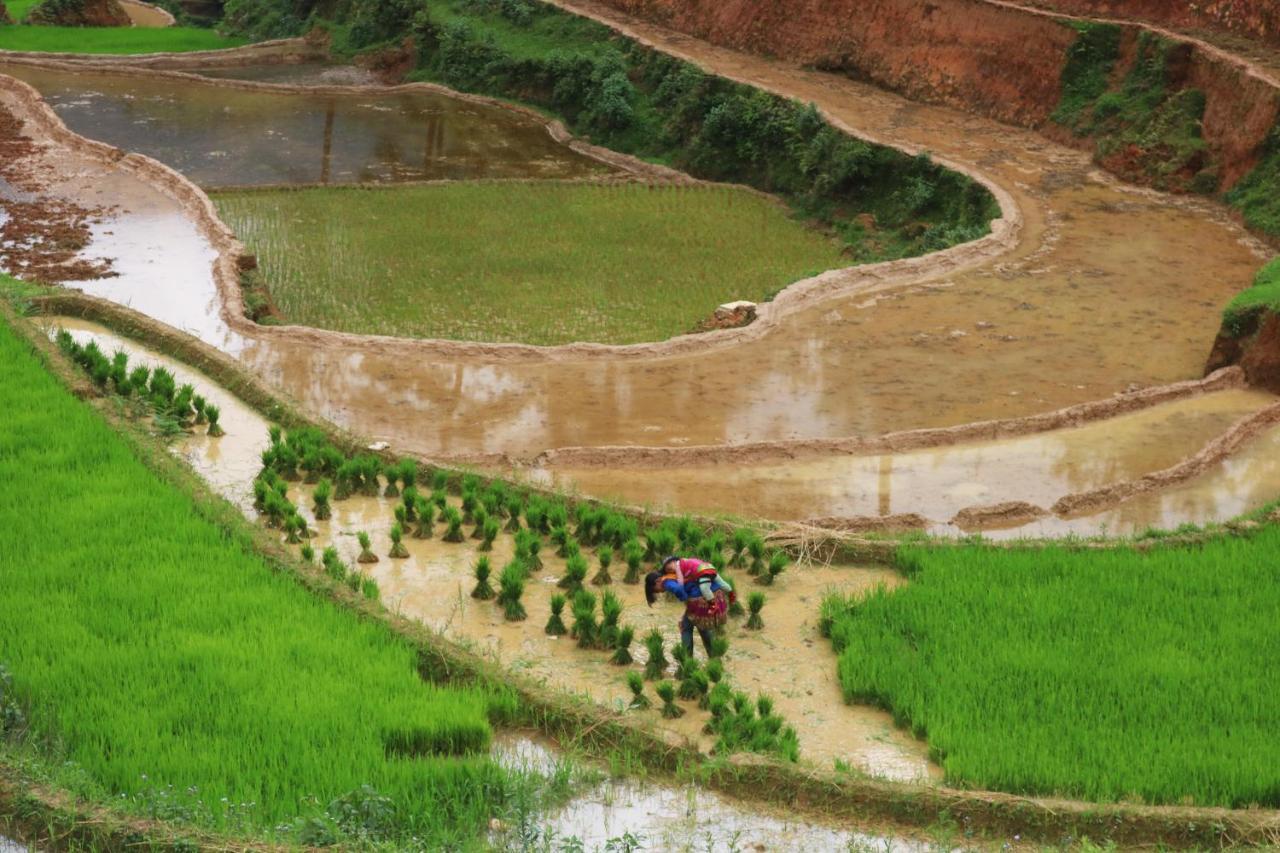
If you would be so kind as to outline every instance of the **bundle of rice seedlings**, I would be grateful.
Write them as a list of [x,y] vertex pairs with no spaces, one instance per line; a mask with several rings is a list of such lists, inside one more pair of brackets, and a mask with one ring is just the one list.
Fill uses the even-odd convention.
[[623,611],[623,606],[619,598],[611,591],[606,591],[603,596],[601,609],[603,617],[598,640],[599,647],[606,649],[613,648],[619,628],[619,621]]
[[390,537],[392,542],[392,546],[389,552],[389,557],[399,559],[404,559],[409,557],[409,553],[403,543],[403,527],[398,521],[392,525],[390,532]]
[[630,626],[621,626],[616,632],[614,646],[614,652],[610,660],[614,665],[624,666],[632,664],[633,660],[630,650],[634,637],[634,629]]
[[409,485],[402,490],[401,503],[405,511],[405,521],[410,522],[415,521],[417,516],[417,504],[419,500],[419,496],[415,486]]
[[747,549],[751,560],[749,570],[749,574],[756,576],[760,575],[764,570],[766,549],[763,538],[757,535],[753,535],[749,541]]
[[609,569],[613,559],[613,549],[606,545],[600,547],[597,552],[600,568],[592,579],[592,584],[600,586],[613,584]]
[[494,543],[501,529],[501,523],[497,518],[491,517],[485,521],[482,533],[482,541],[479,550],[484,551],[488,551],[492,550]]
[[458,509],[452,506],[446,506],[443,511],[441,517],[447,526],[446,532],[442,537],[444,541],[454,543],[462,542],[465,538],[462,530],[463,518]]
[[303,561],[309,565],[314,563],[315,555],[313,547],[309,544],[304,544],[300,550],[300,555]]
[[746,566],[747,550],[754,532],[747,528],[736,528],[733,532],[731,540],[732,556],[728,564],[736,568],[742,568]]
[[544,630],[546,634],[554,636],[564,636],[568,631],[563,621],[562,613],[567,601],[566,597],[562,594],[556,593],[550,597],[550,607],[551,613]]
[[662,716],[667,719],[676,719],[684,715],[684,710],[675,704],[676,690],[670,681],[662,681],[656,685],[655,691],[659,697],[663,702],[663,706],[661,710]]
[[695,680],[697,675],[702,670],[695,656],[688,654],[678,655],[678,664],[676,676],[679,680],[679,696],[683,699],[697,699],[699,694]]
[[326,547],[322,553],[321,563],[326,573],[336,581],[343,581],[348,573],[345,564],[343,564],[336,548],[332,547]]
[[757,591],[753,591],[748,598],[748,607],[750,614],[746,622],[744,627],[751,630],[763,630],[764,624],[761,616],[761,612],[766,600],[764,593]]
[[205,408],[205,415],[208,422],[206,433],[209,437],[220,437],[226,434],[220,424],[220,408],[210,402]]
[[664,654],[664,640],[660,631],[654,629],[645,637],[645,644],[647,652],[647,659],[644,670],[644,678],[648,680],[657,680],[663,677],[669,662]]
[[745,612],[742,606],[741,600],[741,596],[735,593],[739,588],[733,579],[721,572],[720,575],[721,579],[728,583],[735,591],[734,595],[730,596],[730,602],[727,615],[735,617],[742,616]]
[[633,585],[640,583],[644,553],[644,547],[638,539],[632,538],[624,545],[623,555],[628,568],[623,578],[624,583]]
[[479,540],[483,539],[484,532],[484,528],[489,519],[489,515],[488,511],[483,505],[479,505],[474,509],[473,516],[474,527],[471,538]]
[[357,538],[361,548],[361,552],[356,560],[363,564],[379,562],[379,558],[371,551],[371,540],[367,532],[362,531],[357,534]]
[[193,408],[195,412],[194,424],[203,424],[207,423],[207,417],[205,411],[207,405],[207,401],[203,396],[196,394],[193,398]]
[[649,700],[644,694],[644,681],[639,673],[632,671],[627,674],[627,683],[632,694],[632,698],[629,707],[634,710],[646,710],[650,708],[651,704]]
[[474,521],[474,514],[479,504],[478,497],[474,491],[463,491],[461,498],[462,519],[464,524],[472,524]]
[[522,530],[521,525],[520,518],[523,507],[522,501],[518,495],[509,495],[506,500],[505,509],[507,516],[506,531],[514,533]]
[[503,606],[504,618],[508,621],[521,621],[527,618],[527,614],[521,600],[524,589],[526,574],[525,567],[518,561],[512,561],[505,566],[499,579],[500,590],[498,596],[498,602]]
[[398,463],[385,463],[382,467],[382,473],[386,480],[386,486],[382,496],[389,498],[397,498],[401,495],[397,484],[399,479],[400,469]]
[[473,569],[473,575],[477,581],[470,594],[472,598],[479,600],[491,600],[496,595],[489,582],[491,571],[491,564],[488,557],[479,557]]
[[729,646],[728,638],[722,633],[717,633],[711,640],[710,647],[708,651],[709,657],[713,659],[719,659],[724,657],[728,650]]
[[418,539],[426,539],[432,537],[435,515],[434,505],[418,495],[415,499],[415,514],[417,518],[413,536]]
[[431,480],[432,491],[443,493],[447,492],[448,484],[448,475],[446,471],[438,469],[433,472]]
[[580,555],[576,555],[566,560],[565,573],[557,584],[561,588],[567,590],[570,594],[574,594],[582,588],[587,575],[588,567],[586,560]]
[[364,598],[371,600],[378,600],[380,596],[380,591],[377,583],[375,579],[369,576],[362,576],[360,582],[361,592]]
[[777,577],[786,570],[790,560],[784,551],[774,551],[770,555],[765,571],[757,577],[757,583],[764,585],[772,585]]
[[599,626],[595,613],[596,600],[595,595],[580,587],[574,595],[572,609],[574,620],[570,633],[571,636],[577,639],[579,648],[592,648],[596,646],[599,632]]

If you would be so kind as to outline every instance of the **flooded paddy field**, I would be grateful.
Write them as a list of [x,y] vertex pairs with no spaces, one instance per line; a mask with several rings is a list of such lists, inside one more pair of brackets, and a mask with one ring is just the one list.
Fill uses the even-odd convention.
[[[930,532],[946,533],[954,516],[966,508],[1018,501],[1048,509],[1064,496],[1138,478],[1180,463],[1243,418],[1277,402],[1274,396],[1260,391],[1240,389],[1209,393],[1082,426],[1030,436],[881,455],[829,454],[766,464],[748,463],[733,466],[687,463],[631,468],[621,477],[615,467],[572,468],[555,466],[533,469],[525,475],[538,484],[628,504],[714,514],[782,520],[800,520],[829,517],[881,517],[916,513],[930,522]],[[1131,521],[1123,525],[1107,524],[1114,534],[1134,533],[1148,526],[1173,527],[1188,521],[1201,522],[1210,519],[1188,508],[1183,514],[1174,505],[1158,516],[1125,510]],[[1082,530],[1108,523],[1080,520]],[[1045,519],[1036,529],[1048,529],[1056,523]]]
[[252,91],[139,75],[60,71],[0,62],[0,72],[34,85],[73,131],[126,150],[151,156],[203,186],[242,186],[288,184],[330,184],[476,178],[568,178],[606,174],[609,168],[555,141],[542,123],[512,111],[428,92],[388,94],[317,94]]

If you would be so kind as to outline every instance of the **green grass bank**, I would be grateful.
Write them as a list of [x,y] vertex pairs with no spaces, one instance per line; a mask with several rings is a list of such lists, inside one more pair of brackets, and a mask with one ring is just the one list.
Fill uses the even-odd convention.
[[22,22],[29,11],[40,0],[6,0],[5,4],[16,25],[0,25],[0,50],[32,52],[63,52],[130,55],[160,52],[184,52],[210,50],[240,46],[247,43],[247,39],[224,36],[212,30],[186,26],[159,28],[127,27],[66,27],[26,25]]
[[[289,841],[428,839],[439,844],[471,844],[515,780],[484,757],[465,754],[488,747],[490,715],[510,712],[510,700],[481,690],[441,688],[420,681],[414,647],[391,632],[314,596],[252,552],[249,539],[208,521],[192,498],[158,479],[92,409],[71,397],[8,326],[0,321],[0,404],[7,413],[0,437],[0,478],[11,486],[0,497],[0,585],[0,661],[11,673],[18,717],[8,716],[3,749],[11,760],[39,764],[71,792],[139,815],[236,835],[267,835]],[[407,739],[424,746],[416,758],[392,753],[387,744]]]
[[839,658],[839,678],[846,700],[882,705],[919,736],[926,737],[950,784],[1037,795],[1057,795],[1094,800],[1240,807],[1280,805],[1280,747],[1274,737],[1274,721],[1280,713],[1280,642],[1272,628],[1280,603],[1280,530],[1270,526],[1251,538],[1216,539],[1198,546],[1150,550],[1004,550],[975,546],[933,550],[904,546],[897,560],[911,582],[894,592],[879,591],[859,604],[833,597],[824,602],[824,620]]
[[795,280],[844,264],[836,241],[790,218],[785,208],[748,191],[722,187],[464,182],[420,187],[222,193],[214,196],[221,216],[260,259],[262,276],[285,322],[355,333],[549,345],[583,341],[622,344],[665,339],[687,332],[724,302],[736,299],[762,301]]

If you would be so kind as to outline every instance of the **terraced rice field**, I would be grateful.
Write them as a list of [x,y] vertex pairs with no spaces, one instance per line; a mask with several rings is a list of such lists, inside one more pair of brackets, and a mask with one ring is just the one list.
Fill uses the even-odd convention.
[[[101,793],[142,815],[177,818],[211,829],[274,833],[287,839],[359,833],[387,838],[417,836],[441,844],[473,840],[512,781],[483,755],[491,736],[489,717],[510,705],[499,696],[423,684],[412,649],[388,631],[313,595],[251,551],[249,543],[213,521],[186,493],[153,473],[100,417],[65,391],[7,325],[0,323],[0,408],[7,412],[0,441],[0,522],[0,649],[26,722],[24,743],[42,748],[48,765],[70,760],[81,770],[79,794]],[[414,754],[396,753],[391,744],[414,743]]]
[[259,258],[268,288],[285,322],[364,334],[551,345],[582,341],[623,344],[663,339],[688,332],[722,303],[739,299],[763,301],[793,281],[843,264],[836,242],[790,217],[783,207],[753,192],[723,187],[471,182],[377,190],[326,189],[216,194],[220,214]]
[[992,550],[979,546],[933,550],[909,548],[898,555],[910,582],[890,592],[882,589],[860,602],[829,597],[824,604],[846,700],[881,705],[928,743],[952,784],[1032,794],[1056,794],[1092,800],[1274,807],[1280,804],[1280,752],[1273,724],[1280,714],[1280,643],[1272,627],[1280,604],[1280,530],[1269,528],[1250,539],[1219,539],[1199,547],[1168,548],[1140,554],[1130,550]]

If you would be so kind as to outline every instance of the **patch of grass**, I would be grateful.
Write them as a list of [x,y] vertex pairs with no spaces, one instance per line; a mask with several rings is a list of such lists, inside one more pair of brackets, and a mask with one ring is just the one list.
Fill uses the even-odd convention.
[[1247,317],[1260,309],[1280,313],[1280,257],[1277,257],[1262,267],[1257,274],[1251,287],[1234,297],[1223,313],[1223,325],[1231,334],[1239,334]]
[[507,776],[484,757],[467,757],[490,742],[489,714],[497,699],[483,692],[439,688],[421,683],[412,646],[386,629],[319,599],[253,554],[248,540],[206,521],[190,497],[156,478],[99,416],[60,387],[7,325],[0,321],[0,405],[6,412],[0,445],[0,589],[0,660],[12,672],[14,692],[29,722],[24,746],[56,765],[65,759],[83,770],[93,786],[132,812],[237,832],[278,834],[314,840],[328,834],[376,839],[416,836],[451,845],[480,833]]
[[[124,27],[64,27],[32,26],[19,23],[13,26],[0,26],[0,49],[19,51],[130,55],[157,52],[186,52],[219,49],[239,46],[248,43],[248,39],[223,36],[209,29],[182,26],[162,28]],[[21,22],[28,12],[40,0],[6,0],[6,6],[15,21]]]
[[1085,135],[1081,125],[1094,103],[1107,90],[1110,76],[1118,58],[1121,30],[1119,26],[1086,22],[1070,22],[1069,26],[1078,32],[1078,37],[1069,50],[1061,78],[1062,96],[1057,108],[1050,118],[1055,122],[1074,129],[1078,135]]
[[244,39],[223,37],[210,30],[187,27],[155,28],[92,28],[17,26],[0,26],[0,49],[16,51],[130,55],[164,52],[187,52],[222,49],[240,46],[249,43]]
[[894,591],[878,590],[860,602],[831,597],[824,603],[823,622],[839,655],[839,676],[846,700],[879,704],[928,742],[950,783],[1030,794],[1059,794],[1103,801],[1127,799],[1226,806],[1280,806],[1280,744],[1273,735],[1280,709],[1280,640],[1274,630],[1275,613],[1280,612],[1280,529],[1270,527],[1251,539],[1229,538],[1186,549],[1075,551],[1059,548],[1008,551],[974,546],[929,550],[907,546],[898,555],[911,583]]
[[272,299],[287,321],[348,332],[485,341],[514,341],[549,345],[580,341],[619,343],[659,340],[686,332],[723,302],[735,299],[763,300],[769,293],[816,271],[845,265],[835,241],[789,218],[784,208],[751,193],[724,188],[462,183],[441,186],[228,193],[215,196],[220,214],[260,258]]
[[1109,25],[1081,25],[1079,37],[1069,52],[1062,76],[1062,97],[1052,119],[1080,135],[1095,139],[1095,157],[1130,179],[1141,179],[1163,189],[1214,193],[1219,185],[1217,171],[1209,161],[1207,147],[1200,131],[1205,105],[1205,95],[1201,90],[1175,85],[1169,78],[1169,54],[1178,47],[1174,42],[1143,32],[1138,38],[1134,60],[1118,89],[1109,90],[1109,81],[1119,57],[1120,29]]

